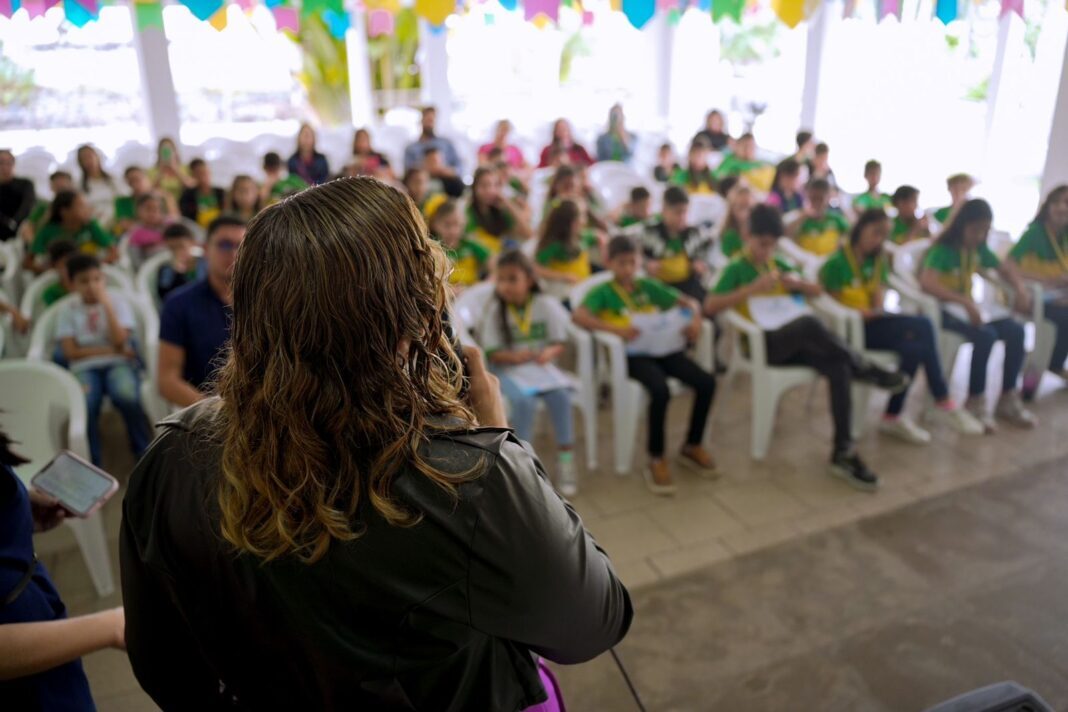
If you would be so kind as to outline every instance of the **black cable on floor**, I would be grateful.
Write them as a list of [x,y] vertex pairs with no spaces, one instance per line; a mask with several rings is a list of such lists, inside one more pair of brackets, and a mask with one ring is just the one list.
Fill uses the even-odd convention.
[[640,712],[647,712],[638,693],[629,675],[617,653],[614,647],[610,649],[611,655],[619,669]]

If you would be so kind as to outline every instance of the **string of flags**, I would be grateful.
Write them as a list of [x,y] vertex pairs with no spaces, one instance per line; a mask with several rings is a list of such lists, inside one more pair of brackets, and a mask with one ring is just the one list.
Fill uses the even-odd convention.
[[[319,16],[333,37],[342,38],[351,26],[350,11],[344,7],[345,0],[232,0],[177,0],[196,17],[220,31],[227,27],[227,4],[234,4],[247,14],[260,2],[272,13],[278,30],[299,35],[302,21],[313,15]],[[33,20],[54,7],[61,6],[67,21],[78,28],[99,18],[101,6],[126,1],[131,3],[137,28],[141,31],[163,30],[162,0],[0,0],[0,16],[9,17],[23,8]],[[745,12],[760,0],[610,0],[611,10],[622,13],[635,28],[641,29],[659,13],[665,14],[671,23],[677,22],[683,12],[692,7],[710,13],[712,21],[718,23],[728,19],[740,24]],[[522,0],[523,18],[540,27],[558,23],[560,7],[568,7],[581,13],[584,26],[593,23],[594,14],[584,9],[580,0]],[[364,0],[355,11],[366,13],[367,30],[372,37],[393,34],[396,16],[402,9],[401,0]],[[449,15],[465,12],[464,0],[414,0],[413,12],[429,23],[434,30],[441,31]],[[770,0],[771,8],[782,23],[793,29],[812,15],[824,0]],[[969,5],[977,0],[934,0],[933,18],[946,25],[965,16]],[[903,0],[874,0],[879,23],[889,17],[901,18]],[[993,0],[1000,3],[1000,16],[1012,13],[1024,18],[1024,0]],[[468,0],[482,4],[499,4],[504,12],[519,12],[520,0]],[[853,17],[858,0],[844,0],[843,17]]]

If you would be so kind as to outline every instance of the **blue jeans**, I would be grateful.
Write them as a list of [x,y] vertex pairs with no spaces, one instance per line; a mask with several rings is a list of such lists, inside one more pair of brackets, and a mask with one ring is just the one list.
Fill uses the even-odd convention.
[[150,430],[140,400],[140,385],[137,373],[129,363],[118,363],[74,372],[86,392],[88,438],[92,463],[101,465],[101,442],[99,426],[99,417],[105,395],[109,398],[123,418],[132,451],[138,458],[146,450],[151,441]]
[[1049,367],[1051,371],[1058,372],[1065,368],[1065,362],[1068,357],[1068,305],[1052,300],[1047,300],[1044,305],[1044,317],[1056,324],[1056,337]]
[[[933,326],[926,317],[902,315],[884,315],[871,320],[865,323],[865,342],[868,349],[892,351],[897,354],[900,360],[899,371],[912,378],[922,363],[930,391],[937,402],[948,397],[948,389],[938,354]],[[886,410],[887,415],[895,416],[901,414],[908,391],[904,391],[891,397]]]
[[943,325],[946,329],[960,334],[973,345],[969,391],[970,397],[985,393],[987,364],[994,345],[999,339],[1005,342],[1005,357],[1003,375],[1002,392],[1015,391],[1017,382],[1024,360],[1024,327],[1013,319],[1007,318],[984,324],[975,326],[943,311],[942,315]]
[[500,382],[502,392],[508,400],[511,407],[510,419],[518,437],[522,440],[529,442],[533,440],[536,405],[539,398],[544,402],[547,408],[556,438],[557,445],[561,447],[572,447],[574,440],[571,392],[568,388],[549,391],[535,395],[523,392],[516,383],[509,378],[505,370],[494,370]]

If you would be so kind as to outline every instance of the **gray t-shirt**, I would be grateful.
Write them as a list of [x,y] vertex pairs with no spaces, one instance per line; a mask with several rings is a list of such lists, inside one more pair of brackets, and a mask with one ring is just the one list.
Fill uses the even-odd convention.
[[549,345],[566,341],[570,316],[559,301],[547,295],[537,293],[528,304],[529,314],[525,310],[505,307],[512,339],[510,348],[506,345],[500,314],[503,302],[495,296],[491,297],[475,334],[477,341],[487,355],[500,350],[521,348],[539,351]]
[[[73,338],[78,346],[83,347],[107,346],[111,344],[108,328],[106,312],[102,304],[87,305],[77,295],[61,306],[57,316],[55,337],[57,341],[67,338]],[[127,357],[117,354],[96,356],[80,359],[71,363],[69,368],[74,372],[127,361]],[[137,326],[131,308],[123,298],[109,291],[116,316],[122,326],[131,331]]]

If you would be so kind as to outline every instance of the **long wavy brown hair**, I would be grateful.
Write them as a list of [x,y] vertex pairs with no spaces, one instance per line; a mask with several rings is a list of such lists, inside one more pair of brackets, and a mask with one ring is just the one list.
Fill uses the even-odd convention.
[[407,195],[371,178],[350,178],[309,189],[262,211],[250,223],[234,269],[232,347],[218,382],[223,475],[218,489],[222,535],[239,550],[269,560],[289,554],[311,563],[323,557],[333,540],[352,540],[362,534],[356,513],[363,496],[390,524],[410,525],[420,516],[391,495],[391,481],[401,468],[412,468],[452,493],[458,477],[441,472],[420,454],[420,445],[431,431],[447,427],[438,416],[458,416],[467,427],[475,418],[459,399],[462,368],[445,329],[447,259],[438,244],[429,238],[423,217]]

